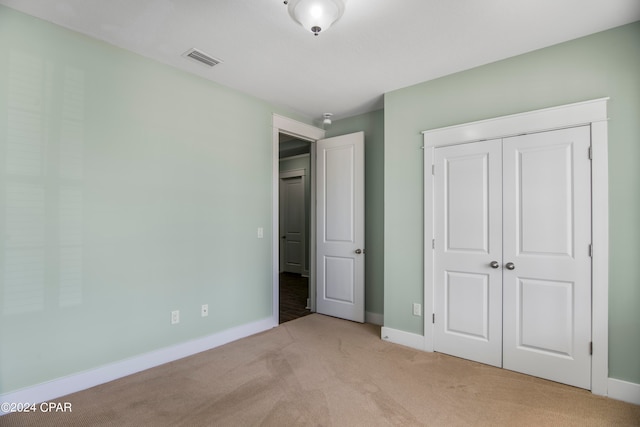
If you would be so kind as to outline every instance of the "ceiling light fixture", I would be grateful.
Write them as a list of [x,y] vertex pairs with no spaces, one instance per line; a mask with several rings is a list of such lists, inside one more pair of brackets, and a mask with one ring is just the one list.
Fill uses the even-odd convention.
[[333,24],[340,19],[344,12],[346,0],[285,0],[283,4],[288,5],[288,11],[291,17],[303,27],[312,32],[317,36],[321,31],[325,31]]
[[323,116],[324,117],[323,124],[325,126],[329,126],[333,123],[332,122],[331,118],[333,114],[331,113],[324,113]]

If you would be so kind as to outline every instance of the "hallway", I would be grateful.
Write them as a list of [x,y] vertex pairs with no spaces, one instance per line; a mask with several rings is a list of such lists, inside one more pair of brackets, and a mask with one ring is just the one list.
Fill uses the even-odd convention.
[[279,286],[279,324],[311,314],[311,311],[306,308],[308,296],[308,278],[294,273],[280,273]]

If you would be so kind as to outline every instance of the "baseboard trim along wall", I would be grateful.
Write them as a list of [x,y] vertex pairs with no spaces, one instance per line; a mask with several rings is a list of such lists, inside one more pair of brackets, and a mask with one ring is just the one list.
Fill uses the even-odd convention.
[[427,351],[425,344],[425,340],[424,336],[399,330],[391,328],[385,327],[381,327],[381,336],[382,340],[424,351]]
[[[604,396],[617,400],[619,400],[638,405],[640,405],[640,384],[633,383],[608,377],[607,386],[607,391]],[[386,341],[396,344],[407,346],[418,350],[427,351],[425,344],[425,338],[424,336],[395,329],[382,326],[381,331],[381,338]]]
[[[8,393],[0,395],[0,402],[19,403],[38,403],[54,399],[83,390],[142,371],[214,348],[245,337],[259,333],[277,326],[277,321],[270,317],[259,321],[239,326],[201,338],[136,356],[104,366],[71,375]],[[7,413],[0,409],[0,415]]]
[[608,397],[638,405],[640,405],[640,384],[633,383],[612,378],[608,378]]

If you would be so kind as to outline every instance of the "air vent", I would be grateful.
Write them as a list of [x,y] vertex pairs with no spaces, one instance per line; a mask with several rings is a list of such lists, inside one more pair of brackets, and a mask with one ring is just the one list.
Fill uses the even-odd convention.
[[210,67],[214,66],[221,63],[222,61],[204,53],[204,52],[194,48],[189,50],[182,55],[183,56],[199,62]]

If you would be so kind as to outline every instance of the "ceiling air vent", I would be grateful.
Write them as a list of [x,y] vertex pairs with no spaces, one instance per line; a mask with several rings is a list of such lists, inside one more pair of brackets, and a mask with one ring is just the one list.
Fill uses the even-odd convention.
[[193,48],[184,53],[182,56],[186,57],[205,65],[212,67],[222,62],[222,61],[211,56],[197,49]]

